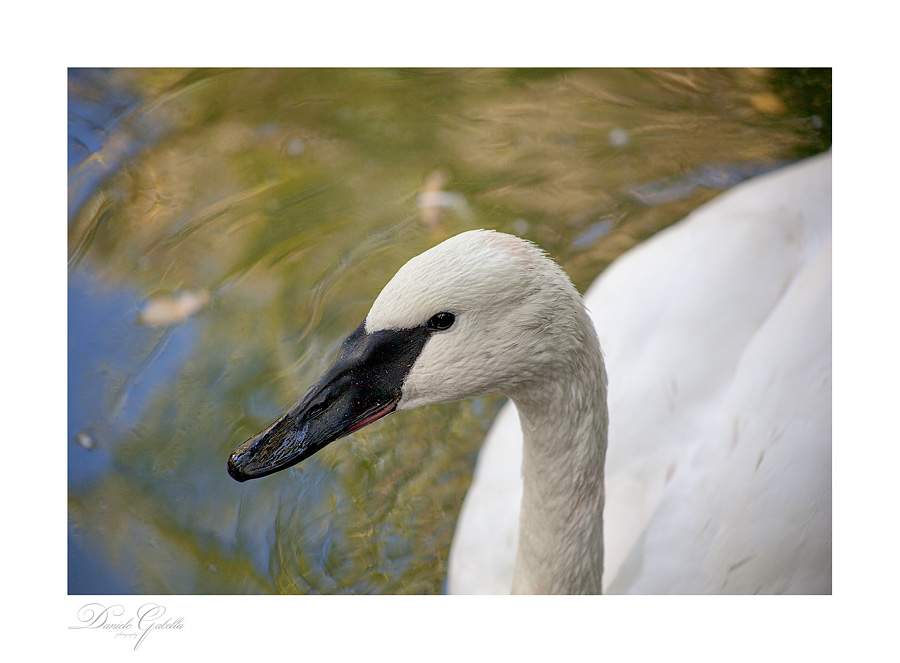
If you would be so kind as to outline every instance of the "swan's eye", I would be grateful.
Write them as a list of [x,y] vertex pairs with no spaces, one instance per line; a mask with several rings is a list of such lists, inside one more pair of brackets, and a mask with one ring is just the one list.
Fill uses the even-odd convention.
[[434,330],[445,330],[452,326],[455,321],[455,317],[453,313],[447,312],[439,312],[430,318],[427,323],[427,327]]

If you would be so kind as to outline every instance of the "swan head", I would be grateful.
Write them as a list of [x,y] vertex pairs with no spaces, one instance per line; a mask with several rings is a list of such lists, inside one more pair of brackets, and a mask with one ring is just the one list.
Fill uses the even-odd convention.
[[595,333],[577,291],[564,272],[535,245],[513,236],[491,231],[469,231],[449,239],[406,263],[379,294],[363,323],[344,341],[338,358],[292,409],[266,430],[237,447],[228,461],[229,474],[238,481],[261,477],[294,465],[333,441],[394,412],[498,392],[511,396],[542,391],[542,384],[555,375],[564,376],[574,355],[571,350],[582,344],[597,345]]

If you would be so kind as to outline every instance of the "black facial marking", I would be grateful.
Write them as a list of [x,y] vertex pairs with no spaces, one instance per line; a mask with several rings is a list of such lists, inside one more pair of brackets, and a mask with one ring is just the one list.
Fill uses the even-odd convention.
[[[438,330],[447,328],[454,323],[453,313],[440,313],[423,325],[411,329],[365,332],[365,321],[344,340],[339,355],[326,372],[290,410],[270,427],[242,444],[231,455],[228,462],[228,473],[238,481],[262,477],[287,468],[310,456],[328,444],[392,412],[401,398],[402,385],[429,338]],[[441,318],[440,326],[430,325],[438,316],[451,316]]]

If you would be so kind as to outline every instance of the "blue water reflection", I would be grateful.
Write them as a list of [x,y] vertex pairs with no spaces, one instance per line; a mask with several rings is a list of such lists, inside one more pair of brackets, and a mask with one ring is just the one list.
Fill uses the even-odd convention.
[[[70,276],[68,287],[68,483],[70,495],[85,494],[93,484],[115,469],[115,449],[121,438],[136,426],[147,404],[155,392],[171,382],[193,347],[196,334],[190,323],[163,331],[137,326],[136,321],[140,297],[129,287],[111,288],[100,284],[86,268]],[[68,537],[69,594],[132,593],[138,591],[127,576],[114,570],[102,547],[85,532],[74,529],[70,521]]]
[[[112,450],[120,436],[136,426],[148,401],[158,390],[171,382],[190,353],[196,338],[195,321],[160,331],[136,324],[141,297],[129,288],[112,289],[102,286],[83,269],[69,279],[68,294],[68,328],[69,350],[68,393],[69,489],[76,489],[101,476],[112,467]],[[97,445],[89,449],[76,443],[78,434],[86,431]]]

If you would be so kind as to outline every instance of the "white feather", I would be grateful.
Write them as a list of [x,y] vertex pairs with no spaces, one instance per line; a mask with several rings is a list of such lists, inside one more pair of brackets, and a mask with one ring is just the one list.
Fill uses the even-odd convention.
[[[610,376],[609,397],[610,424],[606,476],[604,589],[612,593],[828,593],[831,587],[831,161],[829,153],[737,186],[617,260],[590,288],[585,298],[603,347]],[[502,410],[482,450],[451,548],[449,590],[454,593],[507,593],[512,586],[520,526],[522,439],[513,402]],[[522,531],[542,526],[523,517]]]

